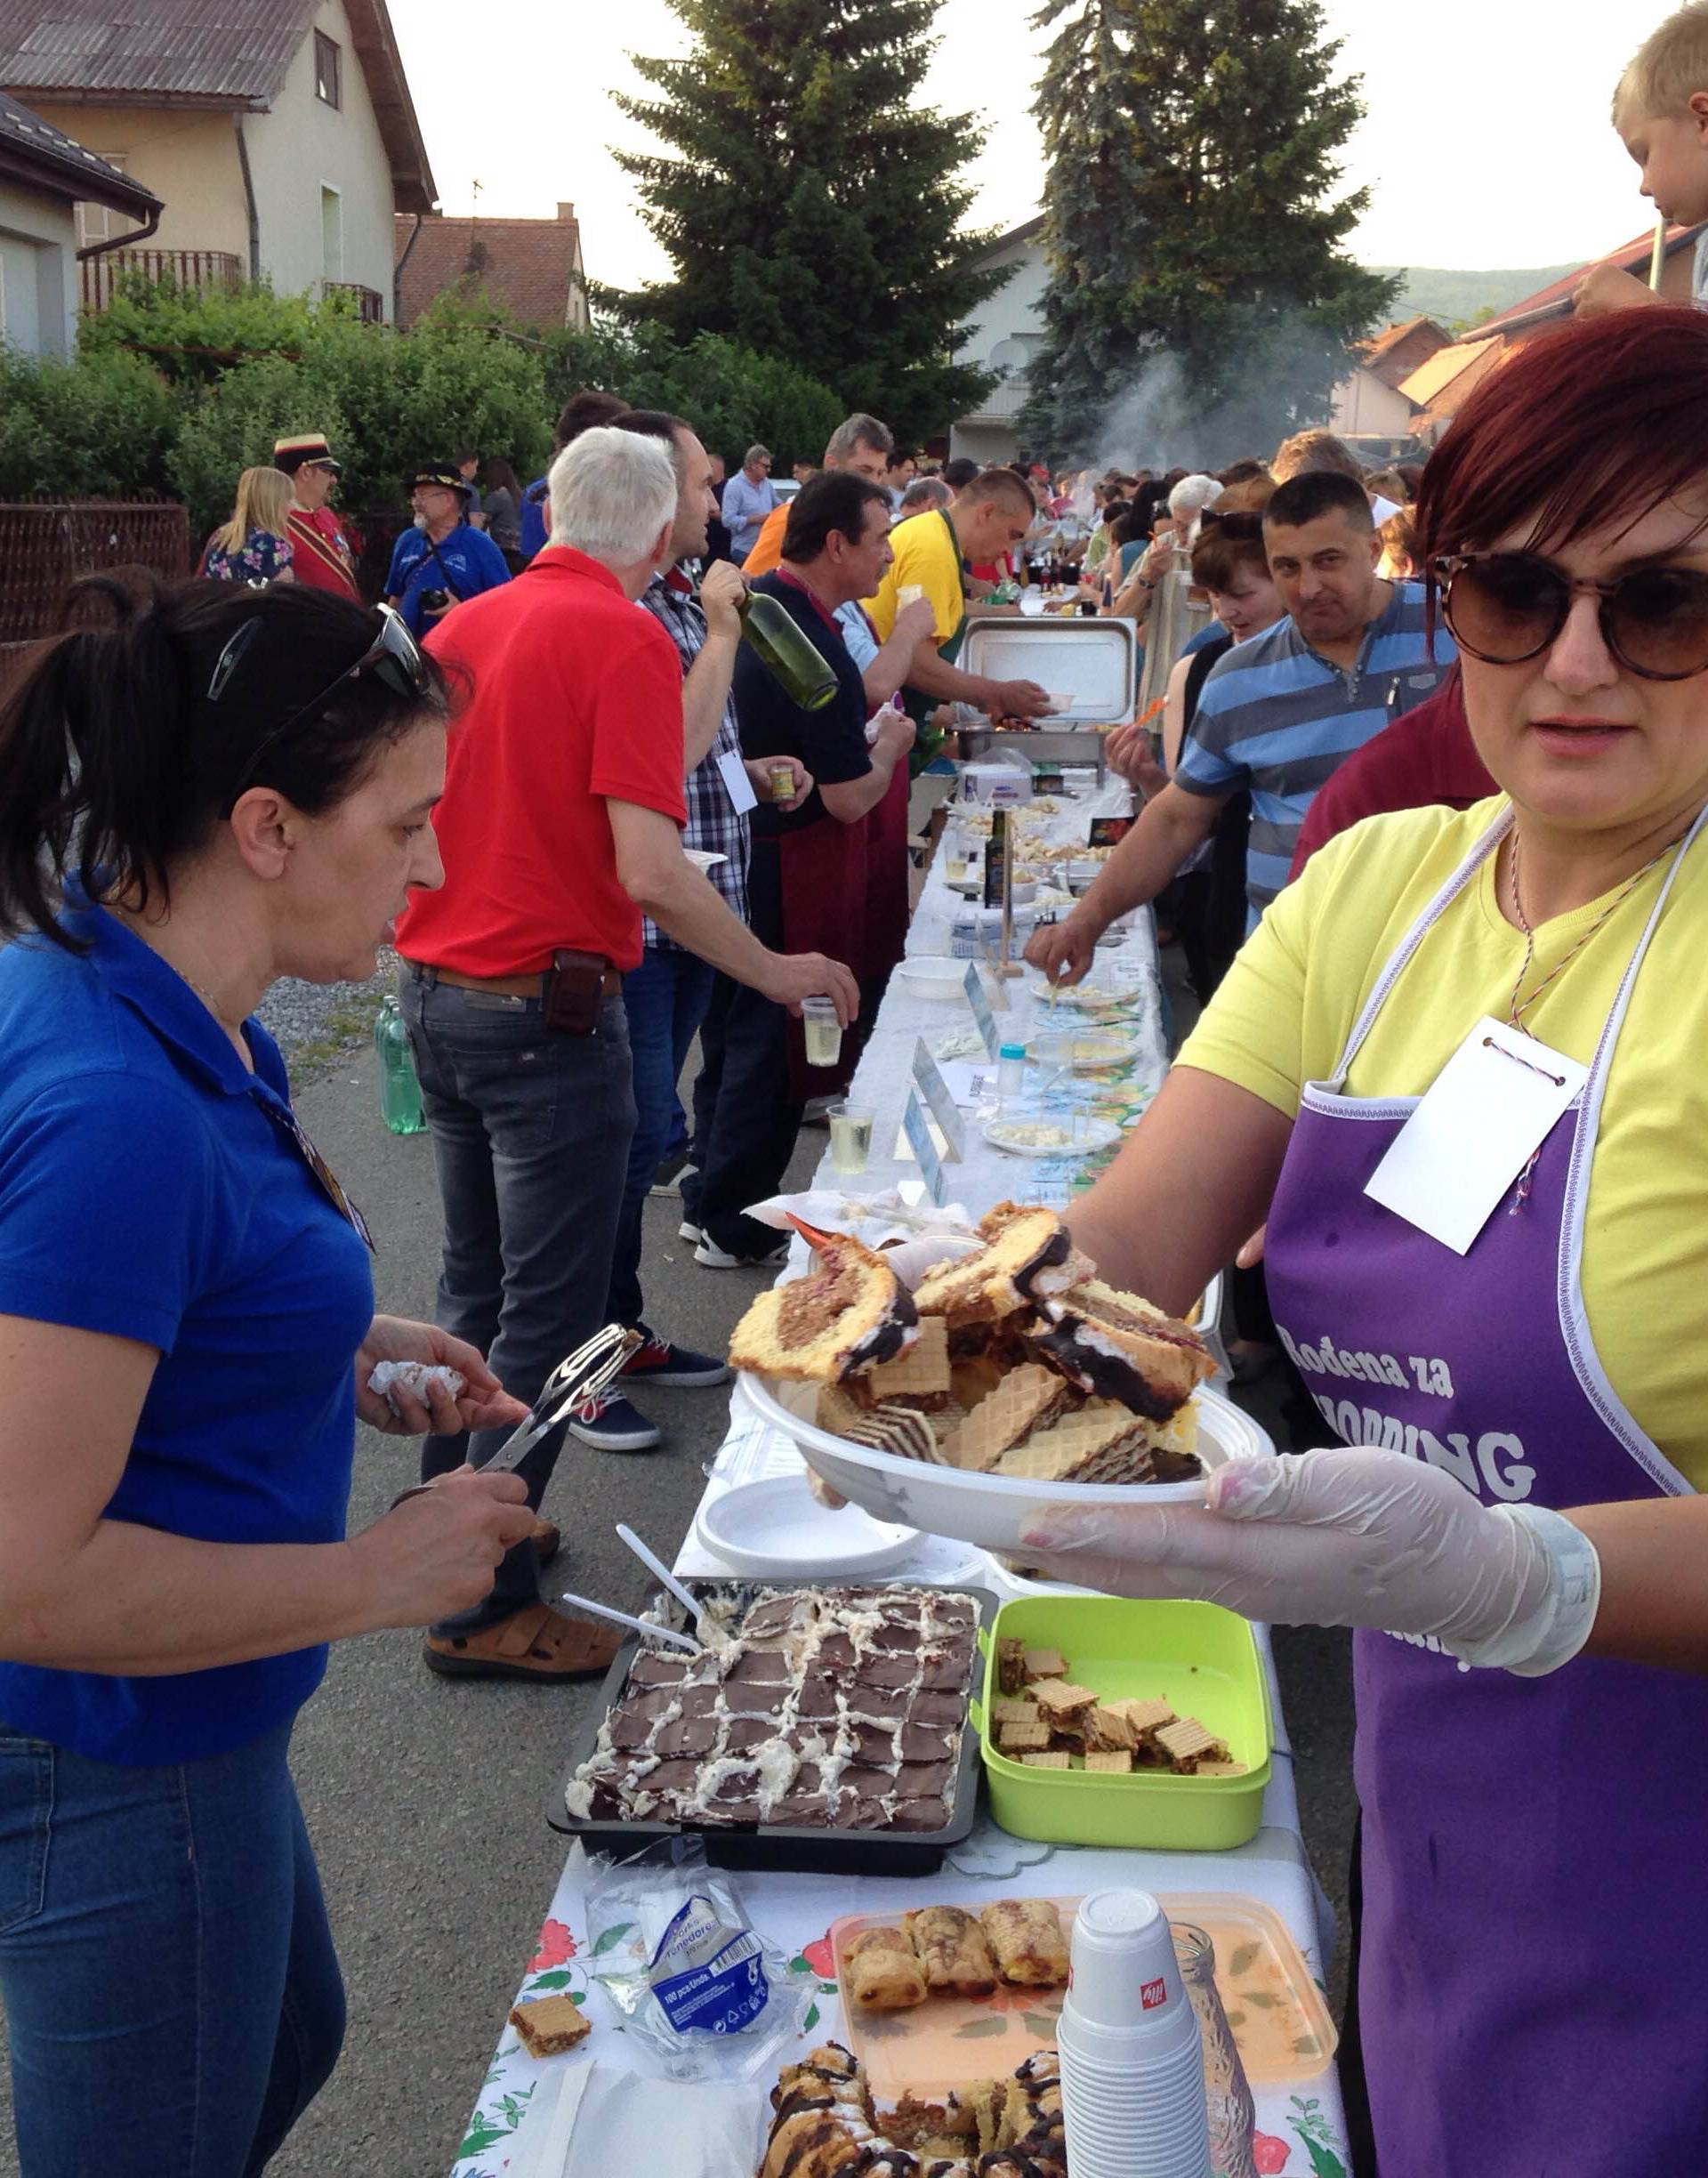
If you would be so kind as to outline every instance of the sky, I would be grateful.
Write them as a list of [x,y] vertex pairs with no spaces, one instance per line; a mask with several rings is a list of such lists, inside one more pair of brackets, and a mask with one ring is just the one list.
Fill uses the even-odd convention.
[[[1347,185],[1368,187],[1372,201],[1350,246],[1364,262],[1476,269],[1538,267],[1593,257],[1647,229],[1653,218],[1607,117],[1612,89],[1634,47],[1667,10],[1667,0],[1642,0],[1631,11],[1588,0],[1325,0],[1330,33],[1344,40],[1341,69],[1361,75],[1367,117],[1347,149]],[[391,0],[392,16],[446,214],[551,217],[559,201],[574,202],[582,222],[584,259],[592,279],[624,287],[668,275],[609,147],[646,148],[649,139],[618,113],[608,93],[640,88],[627,55],[681,52],[689,41],[663,0]],[[1011,228],[1040,208],[1044,167],[1029,109],[1039,66],[1029,0],[944,0],[938,20],[940,44],[922,89],[929,103],[982,117],[989,137],[971,177],[978,191],[973,224]]]

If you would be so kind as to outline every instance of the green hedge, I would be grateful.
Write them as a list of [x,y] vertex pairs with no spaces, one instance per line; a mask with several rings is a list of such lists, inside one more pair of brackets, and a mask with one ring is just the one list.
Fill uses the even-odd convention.
[[0,497],[169,495],[186,501],[196,536],[229,514],[238,472],[269,458],[276,437],[312,428],[326,430],[344,464],[340,502],[353,511],[406,507],[403,479],[412,465],[468,444],[509,457],[525,480],[545,465],[556,413],[571,392],[595,383],[640,405],[681,412],[733,464],[756,438],[771,447],[782,474],[794,458],[818,458],[841,410],[830,390],[786,366],[709,335],[679,349],[657,326],[528,334],[484,302],[443,298],[407,333],[362,323],[342,300],[318,306],[258,286],[205,295],[165,284],[125,284],[107,311],[84,317],[75,363],[40,362],[0,347]]

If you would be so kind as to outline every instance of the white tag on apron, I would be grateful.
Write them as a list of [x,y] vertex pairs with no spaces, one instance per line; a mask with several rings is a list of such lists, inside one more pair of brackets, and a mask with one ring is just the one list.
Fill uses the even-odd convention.
[[1394,1141],[1364,1190],[1366,1195],[1462,1255],[1467,1253],[1490,1216],[1515,1187],[1527,1162],[1582,1090],[1589,1069],[1514,1028],[1485,1016],[1454,1053]]
[[740,754],[733,751],[725,751],[717,757],[717,765],[736,815],[745,814],[757,806],[758,797]]

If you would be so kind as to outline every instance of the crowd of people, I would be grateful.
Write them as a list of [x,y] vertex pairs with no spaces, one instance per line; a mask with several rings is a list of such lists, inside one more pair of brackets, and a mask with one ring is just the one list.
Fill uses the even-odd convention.
[[[191,583],[91,577],[0,707],[0,1348],[13,1395],[0,1416],[0,1962],[25,2178],[260,2172],[337,2061],[343,1988],[287,1752],[334,1640],[408,1627],[436,1673],[565,1684],[606,1666],[615,1634],[542,1597],[559,1429],[509,1474],[478,1471],[569,1348],[611,1319],[636,1333],[625,1373],[563,1426],[613,1455],[657,1446],[648,1385],[716,1386],[727,1372],[649,1315],[643,1206],[670,1184],[700,1267],[771,1267],[777,1236],[745,1213],[781,1182],[810,1100],[845,1083],[902,946],[909,904],[908,774],[956,706],[1008,722],[1047,715],[1045,690],[960,662],[969,609],[1026,611],[1042,553],[1071,607],[1135,622],[1164,692],[1108,743],[1142,806],[1093,886],[1027,953],[1059,984],[1082,977],[1111,920],[1154,900],[1186,936],[1204,1014],[1142,1121],[1068,1222],[1106,1279],[1182,1312],[1229,1261],[1333,1449],[1218,1470],[1201,1505],[1051,1511],[1024,1538],[1042,1570],[1104,1592],[1206,1599],[1259,1620],[1357,1628],[1361,1886],[1346,2077],[1366,2077],[1384,2178],[1696,2169],[1708,2128],[1693,1977],[1708,1900],[1692,1856],[1707,1647],[1696,1147],[1708,784],[1699,696],[1708,668],[1708,317],[1591,276],[1575,324],[1523,346],[1478,387],[1429,463],[1371,471],[1323,430],[1208,473],[926,464],[862,412],[782,486],[756,443],[729,474],[686,420],[590,388],[564,407],[544,479],[463,448],[416,468],[380,607],[364,605],[326,435],[295,431],[246,472]],[[278,979],[366,980],[393,945],[444,1209],[434,1322],[376,1313],[372,1238],[303,1128],[257,1004]],[[1664,214],[1708,221],[1708,5],[1664,24],[1623,80],[1615,117]],[[421,1440],[423,1482],[361,1534],[346,1536],[355,1419]],[[835,1066],[810,1064],[802,1011],[816,1000],[843,1030]]]

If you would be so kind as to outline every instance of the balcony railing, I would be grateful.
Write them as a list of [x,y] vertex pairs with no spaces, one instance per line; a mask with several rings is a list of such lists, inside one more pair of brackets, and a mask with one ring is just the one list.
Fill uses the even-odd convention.
[[225,251],[134,247],[116,249],[80,262],[82,309],[95,312],[108,308],[117,287],[127,278],[138,278],[151,283],[168,282],[188,292],[234,292],[242,286],[243,271],[238,256]]
[[326,278],[321,281],[322,300],[330,301],[335,296],[346,297],[353,303],[357,314],[363,323],[380,324],[384,320],[384,298],[379,291],[360,283]]
[[1018,371],[1010,374],[981,400],[977,409],[959,420],[963,424],[971,425],[1005,424],[1013,420],[1027,399],[1030,389],[1027,372]]

